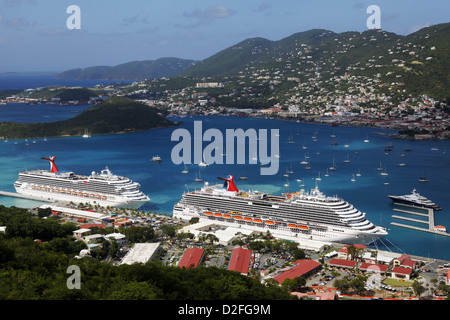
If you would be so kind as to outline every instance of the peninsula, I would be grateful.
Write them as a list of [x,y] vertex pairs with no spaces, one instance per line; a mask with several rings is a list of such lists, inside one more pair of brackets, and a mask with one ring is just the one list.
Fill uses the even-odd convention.
[[65,136],[82,136],[87,129],[91,135],[104,134],[125,133],[141,131],[145,131],[151,129],[175,126],[175,123],[165,118],[160,110],[130,99],[121,97],[112,97],[107,100],[86,110],[82,113],[72,118],[66,120],[48,123],[27,123],[5,122],[0,122],[0,136],[6,136],[11,139],[48,137]]

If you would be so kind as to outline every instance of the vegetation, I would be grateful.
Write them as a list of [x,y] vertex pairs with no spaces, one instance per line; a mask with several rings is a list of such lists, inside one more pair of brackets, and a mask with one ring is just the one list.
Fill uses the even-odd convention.
[[126,63],[115,66],[97,66],[85,68],[68,70],[58,75],[57,78],[83,79],[101,80],[140,80],[170,77],[176,75],[196,63],[196,61],[176,58],[161,58],[156,60],[136,61]]
[[[0,299],[22,300],[27,299],[61,300],[72,299],[97,300],[139,300],[143,299],[160,300],[252,300],[260,299],[269,300],[283,300],[294,299],[285,288],[274,285],[263,285],[258,280],[244,276],[239,273],[213,267],[203,267],[186,269],[165,266],[157,261],[139,264],[114,266],[91,257],[80,259],[73,259],[85,246],[83,242],[74,240],[71,235],[76,226],[70,223],[61,224],[57,217],[44,219],[30,214],[27,210],[13,207],[9,208],[0,205],[0,225],[6,226],[6,233],[0,233]],[[67,282],[69,275],[66,268],[74,264],[80,268],[81,282],[81,289],[68,289]],[[148,230],[139,230],[131,235],[139,235],[138,240],[142,240],[140,236],[149,237]],[[98,252],[96,258],[105,258],[106,252]],[[38,238],[44,241],[34,241]],[[112,251],[114,243],[110,245]]]
[[126,98],[118,97],[112,97],[107,100],[86,110],[82,113],[72,118],[61,121],[49,123],[26,123],[4,122],[0,123],[0,136],[6,136],[9,138],[31,138],[61,136],[76,136],[83,135],[86,129],[92,134],[102,134],[121,133],[141,131],[157,128],[172,126],[176,124],[163,117],[157,109],[149,107],[141,103]]

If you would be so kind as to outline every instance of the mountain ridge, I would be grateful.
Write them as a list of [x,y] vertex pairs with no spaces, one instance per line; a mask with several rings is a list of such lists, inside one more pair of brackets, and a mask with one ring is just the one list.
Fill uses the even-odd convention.
[[195,60],[177,58],[173,57],[164,57],[154,60],[132,61],[113,66],[95,66],[83,68],[77,68],[65,71],[56,75],[56,78],[66,78],[82,80],[125,80],[129,81],[133,80],[138,81],[157,78],[170,77],[178,74],[182,71],[196,63]]

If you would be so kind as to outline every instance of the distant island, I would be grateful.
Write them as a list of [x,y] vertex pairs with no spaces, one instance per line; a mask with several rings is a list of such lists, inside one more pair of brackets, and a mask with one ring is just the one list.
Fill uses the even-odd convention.
[[85,68],[79,68],[66,71],[56,75],[56,78],[65,79],[92,80],[137,80],[154,79],[166,77],[171,77],[177,75],[183,71],[196,64],[195,60],[175,58],[160,58],[156,60],[134,61],[114,66],[96,66]]
[[88,130],[91,135],[102,134],[127,133],[132,132],[145,131],[151,129],[169,127],[177,125],[177,124],[167,119],[162,115],[161,111],[130,99],[121,97],[112,97],[107,100],[86,110],[80,114],[72,118],[66,120],[49,123],[27,123],[5,122],[0,122],[0,136],[7,137],[10,139],[31,138],[66,136],[81,136]]

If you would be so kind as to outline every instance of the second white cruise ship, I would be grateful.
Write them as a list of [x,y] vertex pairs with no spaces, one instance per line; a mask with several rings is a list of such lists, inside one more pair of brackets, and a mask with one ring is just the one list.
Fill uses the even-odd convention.
[[50,170],[35,170],[20,172],[18,179],[14,184],[17,193],[33,196],[36,200],[40,198],[52,201],[98,204],[105,207],[109,206],[116,207],[138,208],[150,200],[140,189],[140,184],[131,180],[128,178],[116,175],[106,168],[99,173],[94,172],[89,176],[78,175],[71,171],[59,171],[55,163],[55,156],[47,158],[41,158],[50,162]]
[[226,179],[218,178],[226,181],[224,185],[209,186],[206,182],[201,190],[184,193],[181,200],[175,204],[173,211],[174,217],[188,220],[194,217],[213,220],[218,224],[254,230],[264,232],[268,230],[274,234],[286,235],[293,237],[320,241],[339,242],[349,244],[369,244],[388,234],[384,228],[375,225],[366,218],[364,213],[360,211],[339,197],[328,197],[321,193],[317,187],[309,192],[302,190],[297,192],[280,195],[274,195],[256,191],[242,192],[234,185],[234,176],[230,176]]

